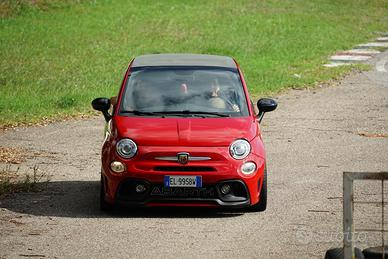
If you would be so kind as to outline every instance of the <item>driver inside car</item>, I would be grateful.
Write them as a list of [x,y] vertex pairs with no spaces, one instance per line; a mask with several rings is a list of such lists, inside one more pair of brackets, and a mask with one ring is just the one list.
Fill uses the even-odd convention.
[[213,108],[225,110],[232,110],[235,112],[240,112],[240,110],[239,106],[229,99],[227,95],[223,95],[222,92],[218,79],[216,79],[212,82],[211,89],[211,95],[209,101],[209,103]]

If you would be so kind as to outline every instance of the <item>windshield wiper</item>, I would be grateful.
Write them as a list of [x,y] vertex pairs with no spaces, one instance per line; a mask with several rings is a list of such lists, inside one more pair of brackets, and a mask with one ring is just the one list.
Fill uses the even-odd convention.
[[123,110],[125,111],[120,111],[120,113],[131,113],[135,115],[141,115],[156,116],[171,115],[212,115],[222,117],[230,117],[230,115],[214,112],[194,111],[187,110],[177,111],[165,111],[151,112],[135,110],[130,111],[128,110]]
[[152,113],[159,114],[172,114],[195,115],[212,115],[222,117],[230,117],[230,115],[216,112],[211,112],[197,111],[184,110],[180,111],[170,111],[154,112]]
[[135,115],[145,115],[154,116],[158,116],[162,115],[160,113],[152,112],[143,111],[135,110],[130,111],[128,110],[123,110],[125,111],[120,111],[120,113],[131,113]]

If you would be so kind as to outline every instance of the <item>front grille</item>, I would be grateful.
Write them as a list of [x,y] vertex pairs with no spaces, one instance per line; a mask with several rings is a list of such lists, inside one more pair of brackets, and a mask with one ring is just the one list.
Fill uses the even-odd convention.
[[216,171],[215,168],[211,167],[203,166],[158,166],[154,167],[155,172],[156,171],[171,172],[201,172]]
[[151,188],[150,196],[153,197],[157,197],[158,199],[165,198],[204,198],[202,199],[211,198],[216,198],[218,195],[216,190],[214,186],[208,186],[200,188],[184,187],[165,187],[162,185],[153,185]]

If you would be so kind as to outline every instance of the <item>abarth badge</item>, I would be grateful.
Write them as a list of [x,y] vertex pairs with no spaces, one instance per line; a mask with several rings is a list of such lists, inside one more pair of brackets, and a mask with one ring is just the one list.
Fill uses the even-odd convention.
[[180,164],[187,164],[189,159],[189,155],[190,157],[189,153],[181,152],[183,153],[178,153],[177,155],[177,159]]

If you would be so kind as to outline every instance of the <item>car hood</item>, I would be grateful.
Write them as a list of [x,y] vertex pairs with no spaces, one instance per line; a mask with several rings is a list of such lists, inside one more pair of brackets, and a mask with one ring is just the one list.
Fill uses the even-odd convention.
[[229,146],[233,140],[243,138],[249,141],[253,139],[258,133],[258,126],[256,121],[253,117],[235,118],[163,118],[135,117],[115,116],[113,120],[114,127],[117,131],[117,138],[131,138],[140,146],[199,146],[203,147],[216,146]]

